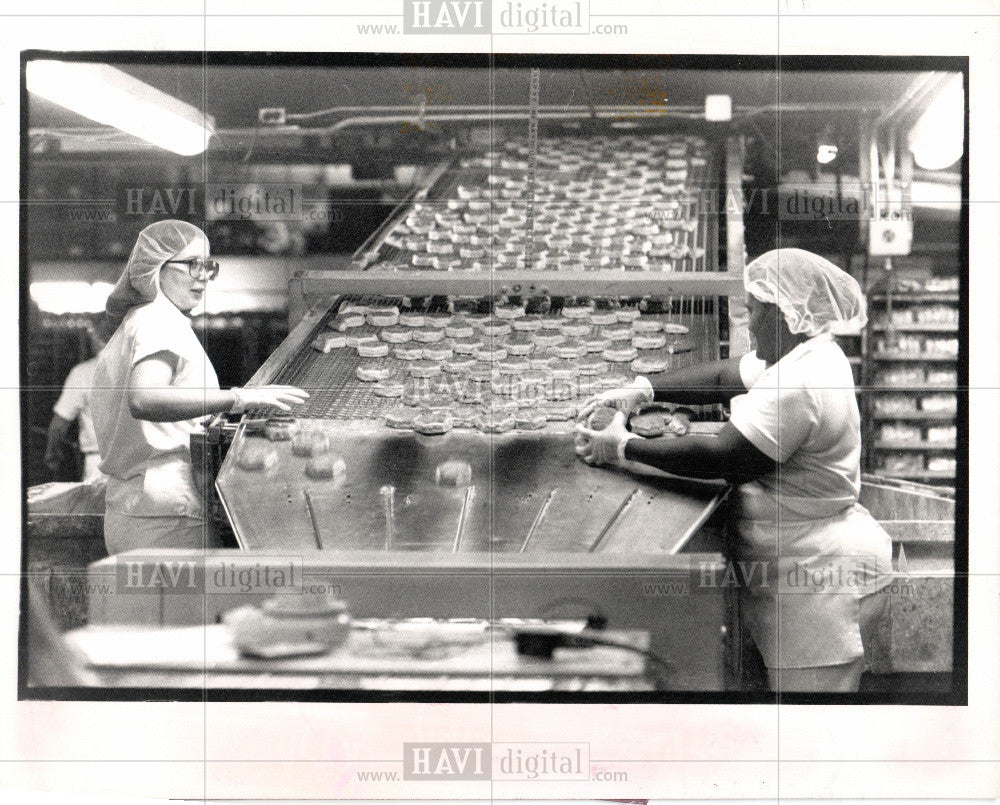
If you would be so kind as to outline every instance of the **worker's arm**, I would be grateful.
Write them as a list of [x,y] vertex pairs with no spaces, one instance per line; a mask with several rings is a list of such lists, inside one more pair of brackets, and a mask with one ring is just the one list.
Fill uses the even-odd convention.
[[60,446],[66,441],[72,422],[57,414],[53,414],[47,433],[47,443],[44,458],[44,463],[51,471],[56,472],[60,466]]
[[593,430],[580,423],[576,428],[575,451],[585,461],[593,465],[620,466],[627,469],[636,469],[639,464],[679,476],[710,479],[722,478],[737,483],[743,483],[774,472],[778,464],[757,448],[732,423],[727,423],[717,436],[692,435],[646,439],[627,431],[625,413],[617,412],[609,425],[601,430]]
[[177,358],[172,353],[164,351],[147,357],[134,365],[130,374],[128,393],[129,412],[137,419],[156,422],[183,421],[230,410],[237,402],[232,390],[177,388],[170,386]]
[[675,438],[643,439],[639,438],[631,439],[624,444],[624,459],[642,463],[663,471],[682,476],[708,479],[721,478],[737,483],[743,483],[773,473],[778,466],[775,461],[763,453],[732,425],[727,423],[717,436],[691,435]]
[[735,357],[727,359],[698,364],[693,366],[654,376],[652,380],[655,400],[674,403],[698,405],[707,404],[726,403],[735,396],[743,393],[747,390],[742,380],[739,368],[741,357]]
[[241,408],[271,406],[286,412],[309,397],[307,393],[294,387],[273,385],[259,387],[224,390],[194,388],[177,388],[170,385],[178,358],[170,351],[161,351],[145,358],[134,365],[130,373],[128,395],[130,413],[137,419],[158,422],[182,421]]

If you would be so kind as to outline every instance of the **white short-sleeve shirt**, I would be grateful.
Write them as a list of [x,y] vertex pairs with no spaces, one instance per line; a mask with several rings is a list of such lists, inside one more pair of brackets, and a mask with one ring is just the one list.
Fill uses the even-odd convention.
[[96,356],[75,366],[70,370],[59,397],[52,411],[63,419],[71,422],[78,419],[79,443],[80,451],[85,454],[93,454],[99,451],[90,410],[90,397],[97,360]]
[[96,366],[91,401],[93,421],[102,459],[101,470],[111,477],[124,480],[141,475],[149,465],[172,455],[189,460],[190,434],[198,428],[203,418],[174,422],[153,422],[133,418],[128,403],[129,375],[138,362],[156,353],[167,352],[174,356],[174,372],[169,385],[176,388],[218,390],[219,383],[214,369],[186,316],[161,293],[154,301],[130,310],[100,355]]
[[860,462],[861,452],[860,419],[852,370],[846,356],[831,335],[825,334],[810,339],[796,347],[770,368],[751,351],[740,360],[740,373],[748,393],[732,398],[730,422],[762,452],[781,465],[779,471],[758,480],[762,486],[777,495],[779,475],[781,495],[799,498],[856,500],[860,491]]

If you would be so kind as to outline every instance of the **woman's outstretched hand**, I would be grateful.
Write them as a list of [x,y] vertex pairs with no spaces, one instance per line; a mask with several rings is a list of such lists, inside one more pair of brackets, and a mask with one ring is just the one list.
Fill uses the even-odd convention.
[[293,386],[275,385],[256,387],[231,388],[236,401],[230,412],[239,414],[248,408],[271,406],[287,412],[292,410],[290,406],[302,404],[310,395],[306,392]]
[[646,377],[638,376],[630,385],[623,387],[602,392],[587,399],[581,408],[577,418],[581,421],[585,421],[595,409],[602,405],[615,408],[619,411],[626,413],[642,404],[652,402],[654,397],[653,388],[650,382]]

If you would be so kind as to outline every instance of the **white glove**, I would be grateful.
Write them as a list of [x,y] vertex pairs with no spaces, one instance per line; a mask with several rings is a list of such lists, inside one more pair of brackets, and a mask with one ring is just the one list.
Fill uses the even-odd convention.
[[627,413],[641,404],[653,402],[654,394],[652,385],[646,377],[638,376],[630,385],[623,387],[602,392],[587,399],[582,406],[578,415],[578,420],[583,421],[598,407],[602,405],[613,407],[620,411]]
[[631,463],[626,460],[624,454],[625,446],[629,440],[643,438],[626,430],[626,414],[618,410],[609,426],[601,430],[592,430],[581,424],[576,426],[575,450],[578,456],[588,464],[620,467]]
[[270,386],[234,388],[231,389],[236,399],[234,406],[230,409],[231,413],[241,413],[248,408],[271,406],[284,411],[291,411],[291,405],[299,405],[310,395],[302,390],[292,386],[268,385]]

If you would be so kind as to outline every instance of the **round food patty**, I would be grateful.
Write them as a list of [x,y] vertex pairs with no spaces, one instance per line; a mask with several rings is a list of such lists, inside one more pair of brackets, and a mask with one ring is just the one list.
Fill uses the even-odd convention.
[[632,329],[630,325],[616,325],[601,328],[600,336],[612,341],[622,341],[631,339],[632,335]]
[[237,466],[244,471],[261,471],[269,469],[277,464],[278,458],[276,450],[269,448],[264,444],[244,444],[237,460]]
[[332,480],[339,477],[343,477],[346,473],[346,461],[340,456],[323,455],[311,458],[305,467],[305,474],[310,478],[318,480]]
[[447,327],[452,323],[454,318],[451,314],[441,313],[434,313],[425,315],[425,326],[437,329],[443,329]]
[[374,326],[383,327],[393,326],[399,321],[399,309],[394,306],[387,306],[385,307],[374,307],[369,310],[366,316],[368,323]]
[[494,308],[494,313],[497,318],[508,320],[516,319],[525,316],[526,311],[524,305],[499,305]]
[[425,322],[425,317],[422,312],[412,311],[402,311],[399,316],[399,323],[401,326],[412,327],[423,327]]
[[600,431],[608,427],[612,422],[617,412],[614,408],[604,405],[599,405],[589,416],[587,422],[587,427],[592,430]]
[[386,412],[385,417],[386,425],[392,428],[403,429],[410,429],[412,425],[417,412],[415,409],[406,407],[399,407]]
[[571,403],[559,402],[545,402],[540,405],[539,410],[546,416],[547,421],[569,421],[575,419],[577,412],[577,407]]
[[537,346],[544,347],[551,347],[561,343],[564,339],[562,332],[537,331],[532,336],[533,340]]
[[340,333],[334,332],[326,332],[317,336],[312,343],[312,347],[324,353],[328,353],[334,349],[346,347],[347,343],[346,336]]
[[537,315],[525,315],[524,317],[513,319],[511,322],[512,329],[519,332],[532,332],[541,328],[542,321],[542,317]]
[[364,382],[375,382],[388,379],[391,374],[390,368],[382,364],[373,362],[362,364],[357,367],[356,374],[357,378]]
[[604,350],[601,354],[603,358],[607,361],[615,363],[623,363],[635,360],[638,354],[636,349],[630,345],[625,346],[613,346]]
[[584,358],[577,362],[579,376],[586,377],[600,375],[604,374],[608,368],[608,363],[602,358]]
[[659,332],[653,333],[643,333],[634,335],[632,339],[632,345],[638,349],[643,350],[659,349],[665,346],[667,342],[667,337],[665,333]]
[[414,418],[412,427],[414,431],[426,435],[439,435],[449,432],[453,427],[453,420],[450,414],[439,409],[422,411]]
[[309,430],[303,430],[292,437],[292,449],[293,455],[299,456],[310,457],[321,455],[327,453],[330,448],[329,438],[325,433]]
[[381,330],[380,334],[380,338],[387,343],[397,344],[409,342],[412,338],[412,329],[396,325]]
[[615,324],[618,320],[617,315],[615,310],[595,310],[592,314],[590,320],[592,325],[606,326]]
[[387,357],[389,354],[389,344],[382,342],[365,342],[357,345],[356,349],[359,356],[365,358],[372,358]]
[[423,348],[423,358],[428,360],[439,361],[445,361],[453,357],[453,351],[450,345],[446,344],[440,344],[436,345],[430,345]]
[[473,349],[473,357],[480,361],[502,361],[508,357],[507,350],[501,346],[491,347],[484,345]]
[[674,334],[681,335],[689,333],[689,329],[686,325],[670,322],[665,322],[662,326],[663,331],[668,334]]
[[384,398],[401,398],[405,390],[405,384],[398,381],[385,380],[377,383],[372,390],[376,396]]
[[662,322],[654,318],[641,317],[632,322],[632,328],[634,333],[656,333],[662,331]]
[[661,412],[650,412],[642,414],[638,414],[631,417],[629,421],[629,428],[632,432],[644,437],[658,437],[663,435],[666,431],[666,417]]
[[668,353],[675,354],[693,351],[695,348],[695,342],[690,338],[686,338],[682,337],[672,341],[668,342],[667,347]]
[[565,323],[560,329],[560,332],[568,338],[581,338],[590,334],[593,329],[592,324],[575,320]]
[[290,418],[272,418],[267,420],[265,424],[265,435],[268,440],[273,442],[278,441],[289,441],[292,437],[299,429],[299,425],[296,419]]
[[411,376],[415,378],[428,378],[433,377],[441,373],[441,367],[439,363],[431,360],[420,359],[410,362],[408,369]]
[[466,321],[454,321],[443,329],[446,336],[456,339],[461,338],[471,338],[474,334],[474,328]]
[[424,328],[412,328],[412,337],[413,341],[421,343],[433,343],[442,341],[444,338],[444,333],[442,329]]
[[514,430],[516,426],[516,422],[515,415],[511,413],[502,413],[490,411],[486,411],[481,415],[477,421],[477,427],[481,432],[494,434],[510,432]]
[[547,423],[547,418],[544,413],[536,410],[519,411],[515,416],[515,427],[519,430],[538,430],[544,428]]
[[667,370],[667,360],[657,356],[646,356],[637,358],[631,362],[630,367],[633,371],[639,374],[652,373],[659,373]]
[[452,357],[443,362],[441,368],[444,373],[455,375],[460,375],[465,373],[471,369],[476,363],[475,359],[471,357],[462,356],[458,357]]
[[396,346],[393,354],[396,359],[406,361],[413,361],[421,359],[423,355],[423,346],[419,344],[401,344]]
[[456,354],[465,355],[472,355],[476,349],[482,347],[484,343],[480,337],[470,337],[456,338],[452,340],[452,349]]
[[586,346],[583,342],[574,340],[568,340],[554,346],[554,350],[557,356],[562,359],[579,359],[584,357],[588,351]]

